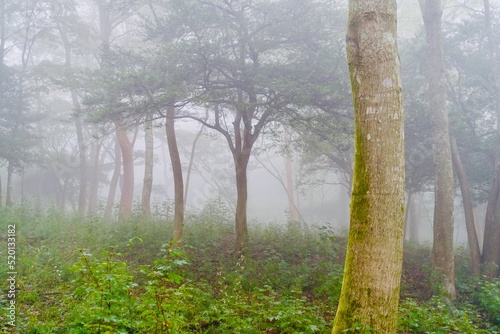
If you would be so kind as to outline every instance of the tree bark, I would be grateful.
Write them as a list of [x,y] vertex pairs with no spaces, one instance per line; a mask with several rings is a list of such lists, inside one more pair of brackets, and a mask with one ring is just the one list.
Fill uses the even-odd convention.
[[123,185],[121,191],[119,214],[119,220],[125,220],[131,217],[133,203],[134,181],[133,149],[133,147],[128,137],[125,125],[120,122],[116,122],[116,134],[121,151],[123,170]]
[[142,196],[141,201],[142,213],[145,219],[151,219],[151,196],[153,180],[153,140],[154,142],[153,133],[153,127],[152,120],[148,119],[145,124],[145,170],[144,174]]
[[105,221],[110,221],[112,217],[116,192],[121,173],[121,151],[118,140],[115,135],[115,146],[114,151],[115,155],[114,160],[114,168],[112,178],[110,182],[109,190],[107,200],[104,216]]
[[[500,219],[495,219],[495,212],[498,212],[500,187],[500,147],[497,147],[494,153],[493,162],[493,175],[492,186],[489,194],[485,222],[482,262],[484,275],[491,280],[500,275],[500,241]],[[497,134],[500,138],[500,75],[498,67],[497,48],[497,44],[493,32],[491,20],[491,13],[489,0],[483,0],[484,5],[486,34],[488,42],[488,47],[492,80],[495,91],[496,103],[496,126]]]
[[471,258],[471,268],[474,276],[479,277],[480,271],[481,256],[479,243],[475,225],[473,210],[473,204],[466,173],[462,163],[455,137],[451,136],[450,140],[452,157],[455,170],[460,186],[464,210],[468,242]]
[[355,149],[350,226],[343,282],[339,304],[334,322],[333,333],[338,334],[348,331],[358,332],[396,333],[403,249],[405,192],[404,187],[404,134],[402,93],[399,58],[397,50],[396,13],[396,0],[350,0],[347,39],[347,55],[350,73],[355,115]]
[[167,141],[172,167],[174,186],[174,194],[175,192],[174,201],[174,229],[172,242],[172,246],[182,246],[183,240],[184,210],[184,198],[183,194],[184,190],[183,181],[182,168],[176,139],[175,128],[175,106],[167,106],[166,131]]
[[453,241],[453,226],[454,188],[448,120],[446,102],[446,85],[444,67],[444,60],[441,22],[442,12],[440,0],[420,0],[426,33],[429,92],[429,114],[433,147],[434,169],[434,182],[435,204],[434,209],[433,232],[432,264],[438,280],[442,286],[446,295],[452,299],[456,297],[455,284]]

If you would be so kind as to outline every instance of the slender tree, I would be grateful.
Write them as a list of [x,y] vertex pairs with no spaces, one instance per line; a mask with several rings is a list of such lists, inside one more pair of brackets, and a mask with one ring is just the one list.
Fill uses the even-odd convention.
[[133,145],[127,134],[126,126],[120,122],[116,122],[116,135],[121,150],[123,171],[123,185],[121,189],[119,216],[119,220],[128,219],[131,215],[133,202],[134,180],[133,148]]
[[354,169],[349,236],[341,295],[332,333],[342,333],[361,330],[383,333],[396,333],[403,249],[404,227],[404,133],[402,92],[397,44],[397,8],[395,0],[349,0],[347,48],[355,115],[355,146]]
[[441,0],[420,0],[426,34],[427,46],[429,112],[433,150],[434,170],[434,190],[435,200],[434,209],[433,232],[432,264],[444,291],[450,298],[455,298],[455,272],[453,246],[453,227],[454,187],[447,107],[446,85],[441,21],[442,15]]
[[471,266],[473,274],[478,278],[480,274],[481,255],[479,243],[475,225],[473,210],[473,204],[471,192],[470,192],[468,179],[459,152],[455,137],[451,136],[450,140],[452,157],[455,171],[458,179],[461,191],[465,218],[469,249],[471,258]]
[[153,180],[153,165],[154,151],[153,144],[154,140],[153,133],[153,122],[149,116],[144,125],[145,131],[145,167],[143,183],[142,197],[141,201],[142,213],[144,217],[148,219],[151,218],[151,196]]
[[112,177],[110,183],[105,211],[104,216],[105,220],[109,221],[111,219],[113,211],[116,192],[121,173],[121,165],[122,167],[121,160],[122,160],[120,146],[115,134],[114,157],[114,167]]
[[71,17],[63,4],[60,4],[58,8],[55,1],[52,5],[53,7],[55,24],[60,35],[65,54],[65,71],[67,78],[67,87],[69,87],[74,110],[76,115],[74,120],[78,143],[80,164],[80,172],[78,206],[78,211],[84,213],[86,205],[87,195],[87,166],[86,145],[84,139],[84,134],[81,113],[81,107],[73,75],[72,46],[68,34],[68,23],[74,16]]
[[167,106],[166,125],[167,142],[171,161],[174,181],[175,204],[174,213],[174,229],[172,242],[172,246],[182,245],[183,239],[184,209],[184,197],[183,193],[184,191],[182,169],[175,133],[175,107],[171,105]]

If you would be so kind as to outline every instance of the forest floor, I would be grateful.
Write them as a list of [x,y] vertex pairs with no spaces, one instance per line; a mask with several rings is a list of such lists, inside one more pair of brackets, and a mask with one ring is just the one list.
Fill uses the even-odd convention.
[[[50,211],[46,213],[27,208],[0,211],[4,258],[0,263],[1,273],[13,272],[17,293],[15,297],[15,319],[12,323],[10,284],[13,280],[2,279],[2,295],[0,299],[2,330],[7,333],[80,333],[330,333],[340,292],[347,233],[335,233],[329,226],[309,227],[291,227],[275,224],[250,223],[250,247],[246,257],[236,259],[233,255],[234,236],[232,218],[227,209],[215,203],[199,212],[188,214],[185,227],[185,245],[183,249],[169,250],[166,245],[170,238],[172,225],[165,216],[151,220],[133,219],[126,223],[107,223],[98,216],[87,218]],[[432,296],[438,291],[430,266],[430,246],[406,245],[399,317],[399,333],[500,333],[500,281],[488,282],[471,276],[467,251],[461,248],[456,251],[458,298],[452,302],[444,298]],[[8,265],[6,247],[15,240],[15,262]],[[371,333],[359,323],[347,333]]]

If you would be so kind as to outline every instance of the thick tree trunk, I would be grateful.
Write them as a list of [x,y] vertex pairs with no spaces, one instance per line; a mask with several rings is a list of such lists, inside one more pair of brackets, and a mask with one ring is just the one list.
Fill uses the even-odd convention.
[[172,242],[172,246],[181,246],[183,242],[184,209],[184,198],[183,193],[184,191],[182,169],[176,138],[175,129],[175,106],[167,106],[166,133],[173,174],[175,196],[174,197],[174,229]]
[[134,181],[133,149],[133,147],[128,137],[125,126],[120,122],[116,122],[116,134],[121,151],[123,170],[123,185],[121,191],[119,214],[119,220],[125,220],[131,217],[133,203]]
[[115,135],[115,146],[114,151],[115,155],[114,160],[114,168],[112,178],[110,182],[109,190],[107,200],[104,216],[105,221],[110,221],[111,219],[114,207],[114,203],[115,199],[117,186],[120,179],[121,171],[121,151],[118,140]]
[[355,114],[355,151],[350,226],[343,282],[339,304],[334,322],[333,332],[338,334],[353,330],[356,323],[364,327],[355,332],[396,333],[403,249],[405,192],[404,187],[404,135],[402,89],[396,39],[396,0],[350,0],[347,39],[347,50]]
[[7,173],[6,198],[6,207],[13,207],[12,192],[13,173],[14,169],[12,164],[9,160],[8,164]]
[[441,30],[441,22],[442,12],[440,0],[425,0],[422,9],[427,42],[427,55],[429,90],[429,114],[433,147],[434,169],[434,184],[435,202],[434,211],[433,234],[432,264],[445,293],[451,298],[456,298],[455,283],[453,243],[453,224],[454,188],[451,152],[449,136],[449,129],[446,104],[446,85],[445,80],[443,46]]
[[151,196],[153,180],[153,140],[154,142],[153,133],[153,125],[151,120],[147,120],[145,124],[145,169],[144,174],[142,196],[141,200],[142,214],[146,219],[151,219]]
[[[498,212],[500,191],[500,147],[497,147],[494,154],[493,162],[493,176],[492,185],[488,200],[485,222],[483,250],[482,260],[484,275],[491,280],[500,275],[500,219],[495,219],[495,212]],[[500,73],[498,68],[497,45],[492,27],[491,18],[491,13],[489,0],[483,0],[485,15],[485,24],[490,62],[491,74],[495,91],[496,103],[496,121],[497,133],[500,137]]]
[[451,151],[456,173],[459,183],[461,191],[464,210],[468,242],[471,258],[471,268],[474,276],[479,277],[480,273],[480,267],[481,259],[480,248],[474,220],[472,196],[471,195],[465,170],[462,163],[455,137],[453,135],[450,139]]

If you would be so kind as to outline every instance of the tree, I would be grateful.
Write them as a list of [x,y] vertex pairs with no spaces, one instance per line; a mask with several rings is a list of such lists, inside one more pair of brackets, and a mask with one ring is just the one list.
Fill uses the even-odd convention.
[[462,197],[462,201],[464,209],[464,213],[468,238],[468,242],[471,259],[471,268],[474,276],[479,277],[480,275],[481,253],[475,225],[473,209],[473,203],[468,180],[462,161],[455,136],[451,136],[450,140],[452,157],[455,171],[460,186]]
[[[0,159],[7,161],[6,207],[13,205],[13,176],[16,171],[22,171],[37,160],[36,147],[38,138],[34,133],[32,125],[41,118],[32,107],[34,98],[39,92],[35,80],[30,80],[30,65],[33,60],[33,50],[35,45],[40,39],[46,29],[46,23],[43,18],[46,10],[46,4],[42,2],[39,6],[34,6],[30,3],[13,4],[2,2],[0,6],[2,10],[0,14],[0,34],[1,40],[0,49]],[[11,66],[7,66],[5,59],[8,53],[7,46],[18,62]]]
[[451,298],[455,298],[455,273],[453,245],[453,223],[454,187],[447,107],[446,86],[441,21],[442,13],[441,0],[420,0],[426,34],[427,46],[429,110],[430,125],[433,148],[434,176],[434,194],[435,199],[434,210],[433,233],[432,264],[445,293]]
[[374,330],[381,333],[395,333],[397,328],[397,316],[402,265],[404,226],[404,135],[402,89],[396,39],[396,1],[350,0],[349,7],[347,42],[347,51],[350,73],[355,116],[355,146],[353,188],[351,202],[351,215],[348,244],[341,295],[332,333],[344,333],[350,330]]
[[493,165],[493,178],[491,188],[489,195],[485,220],[485,234],[482,258],[485,275],[491,280],[500,275],[500,180],[500,146],[498,143],[500,136],[500,72],[498,63],[497,50],[498,46],[494,36],[491,15],[492,17],[489,0],[484,0],[485,22],[486,33],[488,44],[488,53],[494,94],[496,98],[495,102],[496,120],[497,148],[494,151],[492,159]]
[[153,181],[154,150],[153,145],[154,141],[153,132],[153,122],[149,117],[144,125],[145,129],[145,168],[143,184],[143,188],[141,202],[142,212],[143,216],[147,219],[151,219],[151,196]]
[[179,152],[178,150],[175,131],[175,110],[174,106],[167,106],[166,125],[167,142],[171,161],[174,181],[175,204],[174,213],[174,230],[172,244],[174,246],[182,244],[183,238],[184,210],[184,191],[182,169]]
[[[331,43],[326,37],[331,30],[327,16],[334,7],[332,1],[310,3],[301,1],[247,1],[193,0],[167,2],[165,19],[156,21],[152,36],[162,43],[171,41],[170,45],[161,49],[164,59],[179,59],[167,73],[181,77],[185,81],[188,93],[178,102],[191,105],[190,113],[177,116],[195,119],[209,128],[220,132],[225,138],[233,157],[237,195],[235,218],[236,240],[236,254],[241,254],[247,246],[248,239],[246,210],[248,193],[247,169],[254,144],[268,124],[281,118],[290,109],[298,109],[313,102],[326,86],[325,81],[318,82],[332,73],[319,68],[315,54],[331,47]],[[196,110],[212,109],[210,117],[207,121]]]
[[84,134],[81,113],[81,108],[79,99],[73,76],[72,53],[72,48],[68,31],[71,24],[78,20],[73,4],[67,3],[69,4],[53,2],[54,20],[64,48],[65,54],[65,64],[67,80],[67,87],[69,87],[71,98],[76,115],[75,120],[75,126],[79,150],[80,174],[80,180],[78,206],[78,211],[84,214],[85,210],[87,197],[87,166],[86,145],[84,139]]

